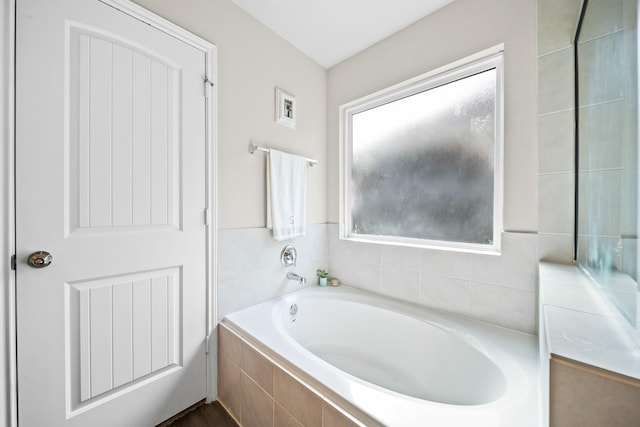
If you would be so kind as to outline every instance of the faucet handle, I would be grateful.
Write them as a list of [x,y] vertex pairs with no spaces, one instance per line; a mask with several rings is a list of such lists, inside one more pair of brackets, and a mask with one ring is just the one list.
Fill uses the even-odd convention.
[[281,262],[283,266],[288,267],[296,265],[297,251],[294,246],[290,245],[286,245],[283,249],[281,253]]

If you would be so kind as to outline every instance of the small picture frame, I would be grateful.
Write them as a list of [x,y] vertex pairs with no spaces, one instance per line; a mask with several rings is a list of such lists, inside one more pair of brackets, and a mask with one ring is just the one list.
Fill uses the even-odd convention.
[[286,92],[281,89],[276,87],[275,99],[276,103],[275,105],[276,117],[275,116],[276,123],[295,129],[296,123],[296,116],[297,114],[295,97],[291,94]]

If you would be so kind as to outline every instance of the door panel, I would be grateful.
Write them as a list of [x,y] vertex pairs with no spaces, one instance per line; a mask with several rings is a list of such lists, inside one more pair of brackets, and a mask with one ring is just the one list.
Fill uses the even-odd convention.
[[80,160],[71,164],[71,193],[79,196],[70,207],[70,229],[154,225],[177,225],[179,193],[178,180],[179,127],[181,90],[179,83],[180,69],[152,52],[143,51],[109,35],[97,33],[70,24],[70,89],[73,95],[70,99],[71,115],[69,119],[71,154]]
[[67,308],[70,318],[68,334],[70,338],[69,354],[79,354],[79,360],[71,366],[71,382],[80,384],[79,396],[74,399],[77,404],[83,402],[165,368],[180,365],[180,348],[181,334],[178,321],[181,317],[179,299],[181,292],[180,269],[174,268],[67,284]]
[[[17,0],[16,115],[16,230],[17,282],[18,416],[21,426],[152,426],[205,397],[206,381],[205,349],[206,319],[205,134],[204,53],[97,0]],[[25,264],[30,253],[41,249],[53,253],[52,265],[38,270]]]

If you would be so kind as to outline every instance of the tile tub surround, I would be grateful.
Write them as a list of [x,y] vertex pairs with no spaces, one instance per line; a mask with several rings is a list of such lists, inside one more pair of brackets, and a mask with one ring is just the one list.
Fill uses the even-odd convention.
[[614,374],[569,360],[553,357],[550,363],[551,396],[550,421],[550,427],[617,427],[636,426],[640,417],[640,381],[633,381],[626,377]]
[[[346,284],[376,293],[454,314],[531,334],[536,333],[537,246],[538,236],[530,233],[504,232],[501,256],[354,242],[338,239],[338,224],[317,224],[308,226],[307,236],[284,242],[276,242],[271,238],[270,231],[263,228],[219,230],[218,289],[219,313],[218,320],[230,313],[300,289],[301,284],[286,279],[286,271],[295,271],[307,277],[307,287],[316,284],[315,268],[323,268]],[[280,253],[285,244],[292,244],[298,249],[298,266],[286,270],[280,263]]]
[[[267,355],[265,351],[257,348],[235,332],[220,324],[218,328],[219,388],[219,401],[236,420],[240,425],[251,426],[345,427],[368,426],[379,426],[381,425],[363,414],[359,414],[364,423],[349,415],[327,395],[309,385],[309,381],[300,373],[295,373],[291,366],[287,367],[283,361],[278,361]],[[358,415],[358,409],[348,406],[347,410]]]
[[[307,278],[307,286],[314,286],[317,282],[315,272],[317,268],[328,269],[327,224],[307,225],[306,236],[282,242],[273,241],[270,229],[262,228],[253,228],[218,230],[218,321],[227,314],[300,289],[301,285],[297,282],[286,279],[286,273],[291,270]],[[296,247],[298,255],[297,266],[288,268],[283,267],[280,262],[280,255],[283,248],[290,244]]]
[[338,239],[338,225],[331,223],[328,227],[329,271],[345,283],[365,290],[469,318],[531,334],[536,333],[537,241],[536,234],[503,232],[501,256],[363,243]]
[[571,263],[573,250],[574,138],[574,70],[572,41],[582,0],[537,0],[538,16],[538,152],[538,185],[539,195],[538,208],[539,260],[564,263]]
[[564,427],[627,426],[636,425],[640,415],[640,359],[640,344],[630,336],[616,313],[591,282],[587,276],[575,266],[546,263],[540,263],[540,338],[543,401],[549,405],[544,409],[551,427],[560,426]]
[[623,324],[620,316],[598,289],[596,284],[577,267],[573,266],[547,263],[540,263],[540,291],[541,319],[545,323],[545,327],[539,338],[544,340],[550,356],[555,355],[637,380],[640,386],[640,345]]

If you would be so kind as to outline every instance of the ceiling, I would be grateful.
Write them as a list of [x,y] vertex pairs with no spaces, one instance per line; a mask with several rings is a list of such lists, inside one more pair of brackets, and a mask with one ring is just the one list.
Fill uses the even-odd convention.
[[324,67],[329,68],[413,23],[454,0],[230,0]]

